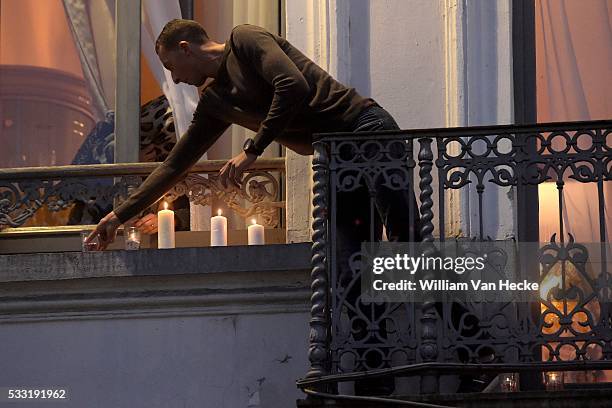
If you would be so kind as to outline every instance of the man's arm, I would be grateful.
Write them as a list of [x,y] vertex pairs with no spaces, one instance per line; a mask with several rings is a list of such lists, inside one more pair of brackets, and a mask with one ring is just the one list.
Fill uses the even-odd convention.
[[311,90],[309,85],[299,69],[278,44],[272,34],[259,27],[248,25],[237,26],[233,31],[231,39],[237,52],[238,57],[255,69],[262,78],[273,87],[274,93],[270,108],[266,117],[262,122],[254,140],[257,149],[263,151],[287,126],[302,107],[304,102]]
[[165,194],[173,185],[179,181],[198,160],[214,143],[227,128],[229,124],[207,114],[195,112],[194,118],[188,130],[173,148],[164,162],[153,171],[128,199],[118,207],[114,211],[120,222],[124,223],[152,204]]

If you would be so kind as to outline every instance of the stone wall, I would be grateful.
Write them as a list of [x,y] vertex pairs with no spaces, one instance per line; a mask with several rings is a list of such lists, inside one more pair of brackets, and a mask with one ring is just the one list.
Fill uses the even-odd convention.
[[[118,407],[229,407],[289,407],[301,396],[294,382],[307,372],[308,313],[310,248],[306,244],[255,247],[191,248],[170,250],[110,251],[99,253],[67,253],[0,256],[0,362],[0,386],[26,388],[67,388],[70,400],[56,406],[97,408]],[[40,406],[40,401],[14,403],[20,407]]]

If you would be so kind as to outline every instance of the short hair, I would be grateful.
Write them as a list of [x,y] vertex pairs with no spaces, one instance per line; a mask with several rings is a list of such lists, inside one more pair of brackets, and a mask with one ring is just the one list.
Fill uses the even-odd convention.
[[159,52],[159,47],[162,46],[169,50],[173,50],[177,48],[180,41],[186,41],[198,44],[202,44],[209,39],[208,35],[202,26],[198,23],[196,21],[183,19],[174,19],[166,23],[156,41],[155,48],[156,52]]

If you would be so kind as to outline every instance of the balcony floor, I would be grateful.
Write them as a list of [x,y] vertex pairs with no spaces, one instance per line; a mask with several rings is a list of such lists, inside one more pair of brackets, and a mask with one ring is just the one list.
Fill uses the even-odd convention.
[[[407,397],[399,396],[393,398],[402,400],[441,405],[451,407],[474,408],[580,408],[599,408],[610,407],[610,401],[612,397],[612,387],[604,389],[591,389],[567,390],[551,392],[543,391],[531,391],[515,393],[479,393],[453,394],[430,396],[419,396]],[[402,405],[389,403],[375,402],[360,402],[352,400],[338,400],[311,398],[296,401],[299,408],[339,407],[362,408],[397,407]]]

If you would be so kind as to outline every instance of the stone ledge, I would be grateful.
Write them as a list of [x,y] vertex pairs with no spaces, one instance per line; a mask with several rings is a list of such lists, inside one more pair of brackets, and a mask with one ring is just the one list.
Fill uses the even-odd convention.
[[70,315],[70,318],[104,316],[111,314],[131,315],[154,314],[214,314],[285,313],[306,312],[309,306],[310,286],[310,244],[287,244],[255,247],[239,246],[216,248],[186,248],[169,250],[111,251],[92,253],[49,253],[0,256],[0,323],[9,321],[53,318]]
[[164,250],[150,249],[135,251],[73,252],[0,255],[0,282],[70,279],[118,276],[158,276],[237,272],[302,270],[310,268],[310,243],[254,246],[240,246],[168,249]]

